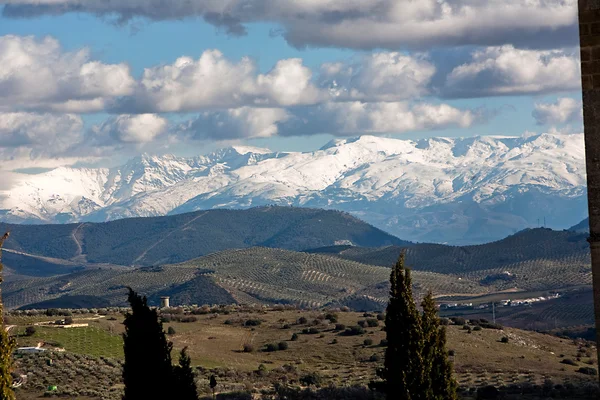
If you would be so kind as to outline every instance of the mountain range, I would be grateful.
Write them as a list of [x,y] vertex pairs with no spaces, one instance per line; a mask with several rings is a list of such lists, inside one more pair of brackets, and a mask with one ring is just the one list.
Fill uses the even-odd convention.
[[402,140],[369,136],[336,140],[313,152],[277,152],[249,147],[236,146],[193,158],[142,155],[117,168],[79,168],[61,167],[48,172],[27,176],[9,189],[0,192],[0,220],[10,223],[64,223],[101,222],[125,218],[168,215],[219,208],[240,209],[271,204],[332,209],[346,211],[383,230],[408,241],[459,244],[476,244],[500,239],[523,229],[543,225],[559,229],[567,228],[587,217],[587,208],[583,135],[542,134],[520,137],[433,138],[418,140]]

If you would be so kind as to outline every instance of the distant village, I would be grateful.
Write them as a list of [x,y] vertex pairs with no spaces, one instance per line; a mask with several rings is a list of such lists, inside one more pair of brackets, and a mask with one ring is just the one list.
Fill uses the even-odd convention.
[[[508,307],[529,306],[534,303],[556,299],[561,297],[561,293],[556,293],[548,296],[544,296],[522,299],[508,299],[502,300],[498,302],[494,302],[495,307]],[[439,305],[440,310],[459,309],[486,309],[492,307],[492,302],[487,303],[478,304],[468,303],[449,303]]]

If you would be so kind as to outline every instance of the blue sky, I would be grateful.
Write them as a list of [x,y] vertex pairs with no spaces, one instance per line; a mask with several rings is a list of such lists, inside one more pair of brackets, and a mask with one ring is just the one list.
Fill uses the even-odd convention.
[[[82,6],[75,0],[58,0],[62,8],[43,7],[37,1],[7,0],[0,21],[0,59],[15,60],[15,74],[0,75],[0,137],[5,137],[0,156],[14,162],[14,168],[60,165],[93,159],[106,162],[123,159],[142,151],[185,155],[200,154],[235,142],[279,150],[307,151],[319,148],[332,138],[371,134],[410,139],[434,136],[518,135],[528,132],[581,132],[580,95],[573,1],[550,1],[535,7],[525,1],[489,1],[475,9],[479,19],[468,21],[468,1],[456,1],[443,12],[450,13],[438,36],[429,33],[429,19],[419,20],[419,10],[396,13],[393,1],[377,0],[378,8],[371,9],[360,2],[329,0],[317,7],[309,1],[271,3],[266,12],[258,0],[242,3],[232,0],[227,9],[212,9],[208,2],[175,0],[167,10],[146,8],[146,3],[136,0],[122,5],[91,0]],[[249,56],[256,70],[249,72],[242,58]],[[142,76],[145,67],[153,71],[147,85]],[[87,68],[90,83],[77,77]],[[176,63],[181,57],[189,57],[185,68]],[[543,16],[538,21],[528,16],[531,11]],[[115,23],[119,16],[132,18],[123,23]],[[67,73],[51,65],[64,63]],[[245,35],[230,34],[245,28]],[[73,6],[82,12],[67,12]],[[323,65],[338,65],[325,71]],[[227,87],[229,81],[244,76]],[[43,42],[48,35],[54,42]]]

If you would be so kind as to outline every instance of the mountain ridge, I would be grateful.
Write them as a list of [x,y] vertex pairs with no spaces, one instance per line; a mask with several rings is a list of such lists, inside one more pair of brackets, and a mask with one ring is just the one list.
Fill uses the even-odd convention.
[[246,208],[271,204],[334,209],[348,212],[383,230],[410,241],[462,244],[477,244],[499,239],[522,229],[539,225],[537,221],[546,218],[550,227],[564,230],[585,217],[587,209],[583,135],[543,134],[525,137],[428,138],[414,141],[367,136],[333,140],[318,150],[304,153],[272,151],[244,146],[235,146],[192,158],[142,155],[114,169],[88,169],[64,168],[28,177],[13,187],[0,193],[0,220],[16,223],[99,222],[124,218],[166,215],[217,208]]

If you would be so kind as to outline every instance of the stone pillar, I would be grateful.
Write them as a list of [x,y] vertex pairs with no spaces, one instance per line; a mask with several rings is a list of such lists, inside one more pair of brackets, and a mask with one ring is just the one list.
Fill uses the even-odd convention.
[[161,299],[161,308],[169,308],[170,306],[170,297],[168,296],[163,296],[159,299]]
[[582,88],[586,155],[587,183],[590,230],[589,243],[590,241],[593,281],[593,287],[598,356],[600,361],[600,0],[579,0],[579,26],[581,53]]

